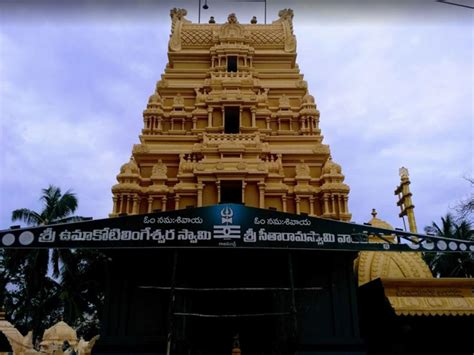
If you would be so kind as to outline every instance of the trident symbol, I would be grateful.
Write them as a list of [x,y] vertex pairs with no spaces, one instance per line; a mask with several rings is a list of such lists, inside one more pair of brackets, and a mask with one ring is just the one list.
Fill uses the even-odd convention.
[[221,211],[222,223],[224,224],[233,223],[232,220],[233,215],[233,211],[231,208],[227,207],[222,210]]

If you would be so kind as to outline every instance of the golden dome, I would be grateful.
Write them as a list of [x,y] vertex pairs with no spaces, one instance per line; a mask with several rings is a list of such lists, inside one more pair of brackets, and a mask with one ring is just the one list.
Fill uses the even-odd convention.
[[331,157],[329,157],[322,169],[322,173],[325,174],[341,174],[342,168],[341,170],[341,166],[333,161]]
[[64,321],[60,321],[51,327],[45,330],[41,344],[50,343],[63,343],[66,339],[71,345],[77,343],[78,340],[76,331],[66,323]]
[[355,270],[358,277],[358,282],[359,286],[378,278],[433,278],[432,274],[428,266],[422,258],[420,253],[412,252],[370,252],[360,252],[355,264]]
[[[432,274],[428,266],[422,258],[421,253],[413,252],[379,252],[365,251],[360,253],[354,264],[355,272],[358,278],[358,285],[360,286],[373,280],[379,278],[433,278]],[[373,226],[379,228],[394,229],[390,224],[380,219],[376,218],[377,213],[374,208],[372,211],[372,219],[368,222]],[[379,243],[384,241],[377,238],[369,238],[369,242]],[[393,239],[390,235],[386,238]]]
[[394,229],[393,226],[386,222],[376,217],[377,215],[377,213],[375,209],[372,209],[372,219],[368,222],[371,226],[379,228],[389,229],[392,230]]

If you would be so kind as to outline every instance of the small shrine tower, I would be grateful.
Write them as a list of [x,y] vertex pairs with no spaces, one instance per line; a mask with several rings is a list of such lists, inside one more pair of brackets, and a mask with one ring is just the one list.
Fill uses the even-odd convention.
[[144,124],[139,144],[134,145],[131,160],[121,167],[117,184],[112,188],[114,205],[111,216],[173,210],[224,203],[241,203],[249,206],[349,221],[348,199],[349,187],[345,184],[340,166],[331,160],[329,146],[324,144],[319,125],[319,112],[296,63],[296,41],[293,31],[293,10],[287,9],[279,11],[279,19],[270,24],[240,23],[234,13],[230,14],[226,23],[194,24],[185,18],[186,10],[174,8],[171,12],[172,23],[168,54],[169,62],[152,95],[143,114]]

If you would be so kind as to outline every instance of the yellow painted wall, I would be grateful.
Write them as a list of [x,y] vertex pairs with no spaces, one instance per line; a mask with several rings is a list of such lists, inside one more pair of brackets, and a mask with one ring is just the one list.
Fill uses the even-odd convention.
[[253,182],[249,182],[246,186],[245,191],[245,204],[246,206],[255,207],[259,207],[259,193],[257,183]]
[[203,191],[203,205],[205,206],[217,204],[217,194],[218,192],[215,183],[211,182],[207,183],[206,182]]

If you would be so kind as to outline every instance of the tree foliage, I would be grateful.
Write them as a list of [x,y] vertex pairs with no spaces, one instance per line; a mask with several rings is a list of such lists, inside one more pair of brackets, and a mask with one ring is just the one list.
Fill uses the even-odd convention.
[[83,220],[83,217],[73,216],[73,215],[77,208],[78,202],[76,195],[69,190],[62,194],[60,188],[52,185],[47,188],[42,190],[42,194],[40,198],[44,205],[42,211],[39,213],[26,208],[17,209],[12,212],[12,221],[20,220],[31,226],[36,226],[60,223],[65,223]]
[[[0,267],[3,271],[0,280],[0,302],[4,303],[8,316],[16,326],[24,332],[32,329],[35,337],[41,336],[44,329],[62,318],[71,325],[78,329],[79,333],[87,336],[96,335],[98,331],[98,322],[103,296],[103,286],[105,278],[105,269],[106,257],[102,254],[95,250],[48,249],[16,249],[4,250],[0,256]],[[60,188],[51,185],[47,188],[42,190],[40,201],[44,204],[42,210],[38,212],[25,208],[17,209],[12,212],[12,221],[19,220],[29,225],[34,226],[81,221],[84,217],[74,216],[78,203],[76,195],[69,190],[62,194]],[[80,329],[87,325],[82,333]]]
[[[450,253],[438,252],[436,253],[425,253],[423,257],[436,277],[474,277],[474,258],[471,252],[461,253]],[[474,232],[470,223],[466,220],[462,220],[457,221],[450,213],[441,218],[441,225],[433,222],[431,226],[425,227],[425,232],[445,237],[469,241],[474,240]]]

